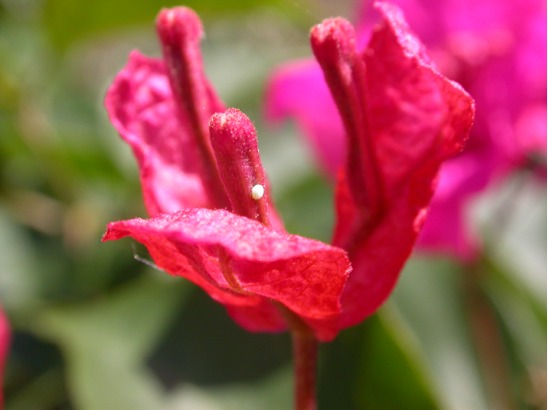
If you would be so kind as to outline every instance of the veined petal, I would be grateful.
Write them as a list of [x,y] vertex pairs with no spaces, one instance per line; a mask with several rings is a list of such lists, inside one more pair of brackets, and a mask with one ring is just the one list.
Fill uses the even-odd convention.
[[177,109],[168,80],[164,63],[160,60],[145,57],[135,50],[130,55],[127,65],[117,76],[106,94],[105,104],[111,121],[121,136],[131,147],[138,161],[145,204],[150,215],[166,212],[172,212],[184,208],[210,206],[200,172],[201,168],[197,148],[177,113]]
[[[546,2],[538,0],[513,1],[483,0],[479,3],[472,0],[450,0],[441,2],[430,0],[397,0],[410,24],[427,46],[443,73],[461,83],[476,100],[476,118],[466,150],[442,169],[442,181],[458,181],[447,186],[452,192],[437,190],[425,226],[417,245],[422,250],[449,253],[463,261],[470,261],[481,247],[481,235],[471,235],[466,223],[470,223],[467,212],[467,204],[473,201],[479,192],[507,177],[508,172],[524,167],[535,170],[541,177],[545,172],[546,134]],[[535,106],[543,108],[544,127],[532,117],[521,117]],[[529,130],[536,134],[541,145],[524,147],[523,143],[530,135]],[[461,178],[461,174],[475,174],[471,181]],[[448,223],[455,224],[455,229],[448,228]],[[445,199],[450,194],[453,200]],[[483,180],[483,187],[477,184]]]
[[188,207],[227,207],[227,198],[218,174],[216,163],[209,139],[208,126],[209,117],[215,112],[224,111],[224,106],[207,80],[203,69],[199,45],[202,34],[201,23],[195,13],[186,8],[176,8],[162,11],[157,19],[157,26],[164,52],[164,60],[148,58],[133,52],[125,69],[121,71],[108,91],[105,102],[111,121],[125,141],[130,144],[138,160],[146,207],[150,215],[175,211]]
[[473,102],[469,95],[457,84],[444,77],[437,71],[420,42],[412,33],[406,23],[400,10],[388,2],[379,2],[375,5],[384,14],[385,24],[373,34],[370,43],[363,55],[367,70],[367,102],[370,136],[373,141],[382,175],[387,200],[391,200],[399,194],[413,172],[429,162],[440,164],[444,160],[460,152],[464,147],[474,115]]
[[356,42],[349,23],[336,19],[327,20],[312,31],[312,44],[345,124],[349,142],[348,162],[337,188],[337,225],[334,244],[348,250],[353,266],[353,272],[344,291],[342,300],[344,311],[340,326],[345,327],[359,322],[375,311],[391,292],[401,269],[410,253],[423,222],[433,193],[439,168],[442,162],[462,149],[473,121],[474,108],[473,101],[461,87],[442,76],[434,67],[417,38],[411,33],[399,9],[387,2],[379,2],[375,4],[383,16],[383,22],[373,31],[369,44],[361,54],[356,49]]
[[[313,324],[313,330],[321,341],[333,338],[337,330],[330,326],[324,326],[323,321],[331,320],[342,312],[339,299],[350,270],[350,265],[345,251],[316,241],[270,229],[258,222],[221,210],[190,209],[167,215],[162,215],[148,220],[138,219],[110,223],[103,240],[110,240],[130,236],[146,246],[156,264],[171,274],[183,276],[202,287],[216,300],[224,304],[232,315],[248,328],[264,329],[266,325],[260,318],[273,313],[265,310],[263,303],[272,301],[280,303],[301,317],[305,322]],[[279,322],[274,321],[270,330],[279,330]],[[254,306],[259,306],[261,310],[253,312]]]

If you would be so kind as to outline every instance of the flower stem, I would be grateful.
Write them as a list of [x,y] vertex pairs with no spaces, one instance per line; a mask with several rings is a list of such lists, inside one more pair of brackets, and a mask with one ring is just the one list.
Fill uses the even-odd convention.
[[316,379],[318,352],[318,342],[308,325],[299,317],[294,313],[283,305],[277,302],[273,302],[285,320],[290,330],[292,340],[294,367],[294,388],[295,410],[316,410],[317,406],[316,401]]
[[295,383],[295,410],[316,410],[316,372],[318,352],[318,343],[313,334],[309,332],[294,331],[291,333],[293,346]]

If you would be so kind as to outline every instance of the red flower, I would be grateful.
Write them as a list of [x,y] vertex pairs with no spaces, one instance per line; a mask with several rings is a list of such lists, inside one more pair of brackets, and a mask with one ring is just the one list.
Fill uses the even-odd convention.
[[[163,50],[163,60],[151,59],[132,52],[128,66],[119,74],[107,95],[106,104],[113,124],[133,149],[138,160],[145,200],[151,220],[136,219],[110,223],[103,241],[130,236],[146,245],[156,264],[171,274],[183,276],[203,288],[211,297],[224,305],[235,320],[250,331],[277,331],[286,328],[286,320],[304,322],[322,342],[332,339],[343,328],[359,322],[374,311],[389,294],[412,247],[433,192],[439,164],[462,148],[473,117],[472,101],[460,87],[441,76],[430,63],[417,39],[410,34],[397,8],[384,3],[379,6],[385,17],[364,52],[356,50],[353,29],[344,19],[329,19],[312,29],[312,46],[330,85],[347,130],[350,149],[346,169],[341,173],[337,196],[337,227],[333,246],[286,233],[273,208],[269,185],[259,158],[255,130],[247,117],[236,109],[225,109],[204,76],[199,49],[202,28],[196,14],[185,8],[163,10],[156,23]],[[355,266],[351,275],[347,252]]]
[[145,201],[151,220],[136,219],[110,223],[103,241],[130,236],[144,244],[159,267],[172,274],[182,276],[202,287],[213,299],[223,304],[234,319],[246,329],[256,331],[278,331],[287,328],[283,313],[289,309],[311,327],[319,340],[333,339],[339,329],[331,321],[341,313],[339,298],[350,269],[345,251],[316,241],[288,234],[283,230],[271,204],[270,189],[259,156],[255,130],[248,117],[233,108],[226,111],[204,76],[198,44],[203,31],[198,17],[188,8],[175,8],[161,11],[157,21],[157,27],[163,48],[164,60],[150,59],[133,52],[129,64],[118,76],[107,94],[106,103],[111,120],[121,135],[132,147],[139,163]]

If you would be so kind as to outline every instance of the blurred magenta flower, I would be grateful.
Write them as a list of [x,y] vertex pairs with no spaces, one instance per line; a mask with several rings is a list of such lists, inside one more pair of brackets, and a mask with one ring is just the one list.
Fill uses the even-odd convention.
[[172,274],[183,276],[203,288],[215,300],[223,304],[231,316],[246,329],[254,331],[276,331],[305,325],[319,341],[330,341],[341,329],[356,324],[375,311],[390,293],[420,229],[432,192],[440,163],[462,149],[473,119],[473,102],[461,87],[443,77],[432,65],[418,39],[410,33],[399,10],[387,3],[377,4],[383,18],[365,49],[359,51],[353,27],[343,19],[328,19],[311,30],[312,48],[325,74],[346,127],[351,152],[340,176],[337,191],[337,224],[333,246],[285,232],[273,206],[268,181],[260,161],[255,130],[250,120],[237,109],[225,109],[204,75],[199,47],[202,30],[198,17],[186,7],[163,10],[156,21],[164,59],[152,59],[133,52],[125,69],[118,75],[107,94],[106,104],[111,120],[124,140],[130,144],[138,160],[145,202],[151,218],[109,223],[103,241],[130,236],[146,246],[157,266]]
[[[425,43],[441,72],[463,85],[476,99],[477,114],[470,141],[463,153],[445,164],[427,220],[419,241],[421,249],[446,252],[465,260],[474,259],[479,247],[478,240],[467,223],[466,213],[469,201],[474,195],[518,167],[534,166],[537,158],[537,170],[541,175],[545,175],[546,123],[546,2],[542,0],[513,1],[509,0],[394,0],[402,8],[411,27]],[[325,170],[334,177],[346,158],[352,154],[344,136],[345,132],[319,66],[314,61],[300,61],[282,66],[273,74],[267,93],[267,116],[271,121],[293,116],[301,130],[310,140],[312,146]],[[358,22],[358,43],[367,42],[372,24],[377,18],[370,1],[362,1]]]

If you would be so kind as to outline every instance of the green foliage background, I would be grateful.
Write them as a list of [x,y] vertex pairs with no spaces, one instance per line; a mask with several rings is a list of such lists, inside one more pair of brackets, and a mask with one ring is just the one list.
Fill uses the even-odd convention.
[[[248,334],[230,321],[222,309],[194,287],[133,258],[147,258],[146,251],[127,240],[103,244],[99,242],[107,221],[145,215],[133,157],[109,124],[102,103],[105,90],[133,47],[158,56],[152,21],[160,8],[177,4],[173,1],[0,0],[0,302],[9,316],[13,332],[5,382],[6,410],[45,409],[117,410],[126,409],[291,409],[292,381],[290,347],[287,335]],[[530,409],[546,407],[546,188],[524,170],[481,197],[470,219],[487,244],[484,256],[472,267],[438,256],[416,254],[408,264],[392,298],[379,313],[361,325],[343,332],[336,341],[321,347],[319,409]],[[328,241],[333,220],[330,185],[318,171],[307,146],[290,123],[276,130],[266,126],[261,111],[266,77],[277,63],[310,55],[307,42],[308,28],[333,13],[351,17],[350,2],[299,0],[199,0],[185,2],[202,16],[207,34],[203,49],[206,69],[226,104],[245,110],[259,129],[261,151],[275,191],[276,200],[290,231]]]

